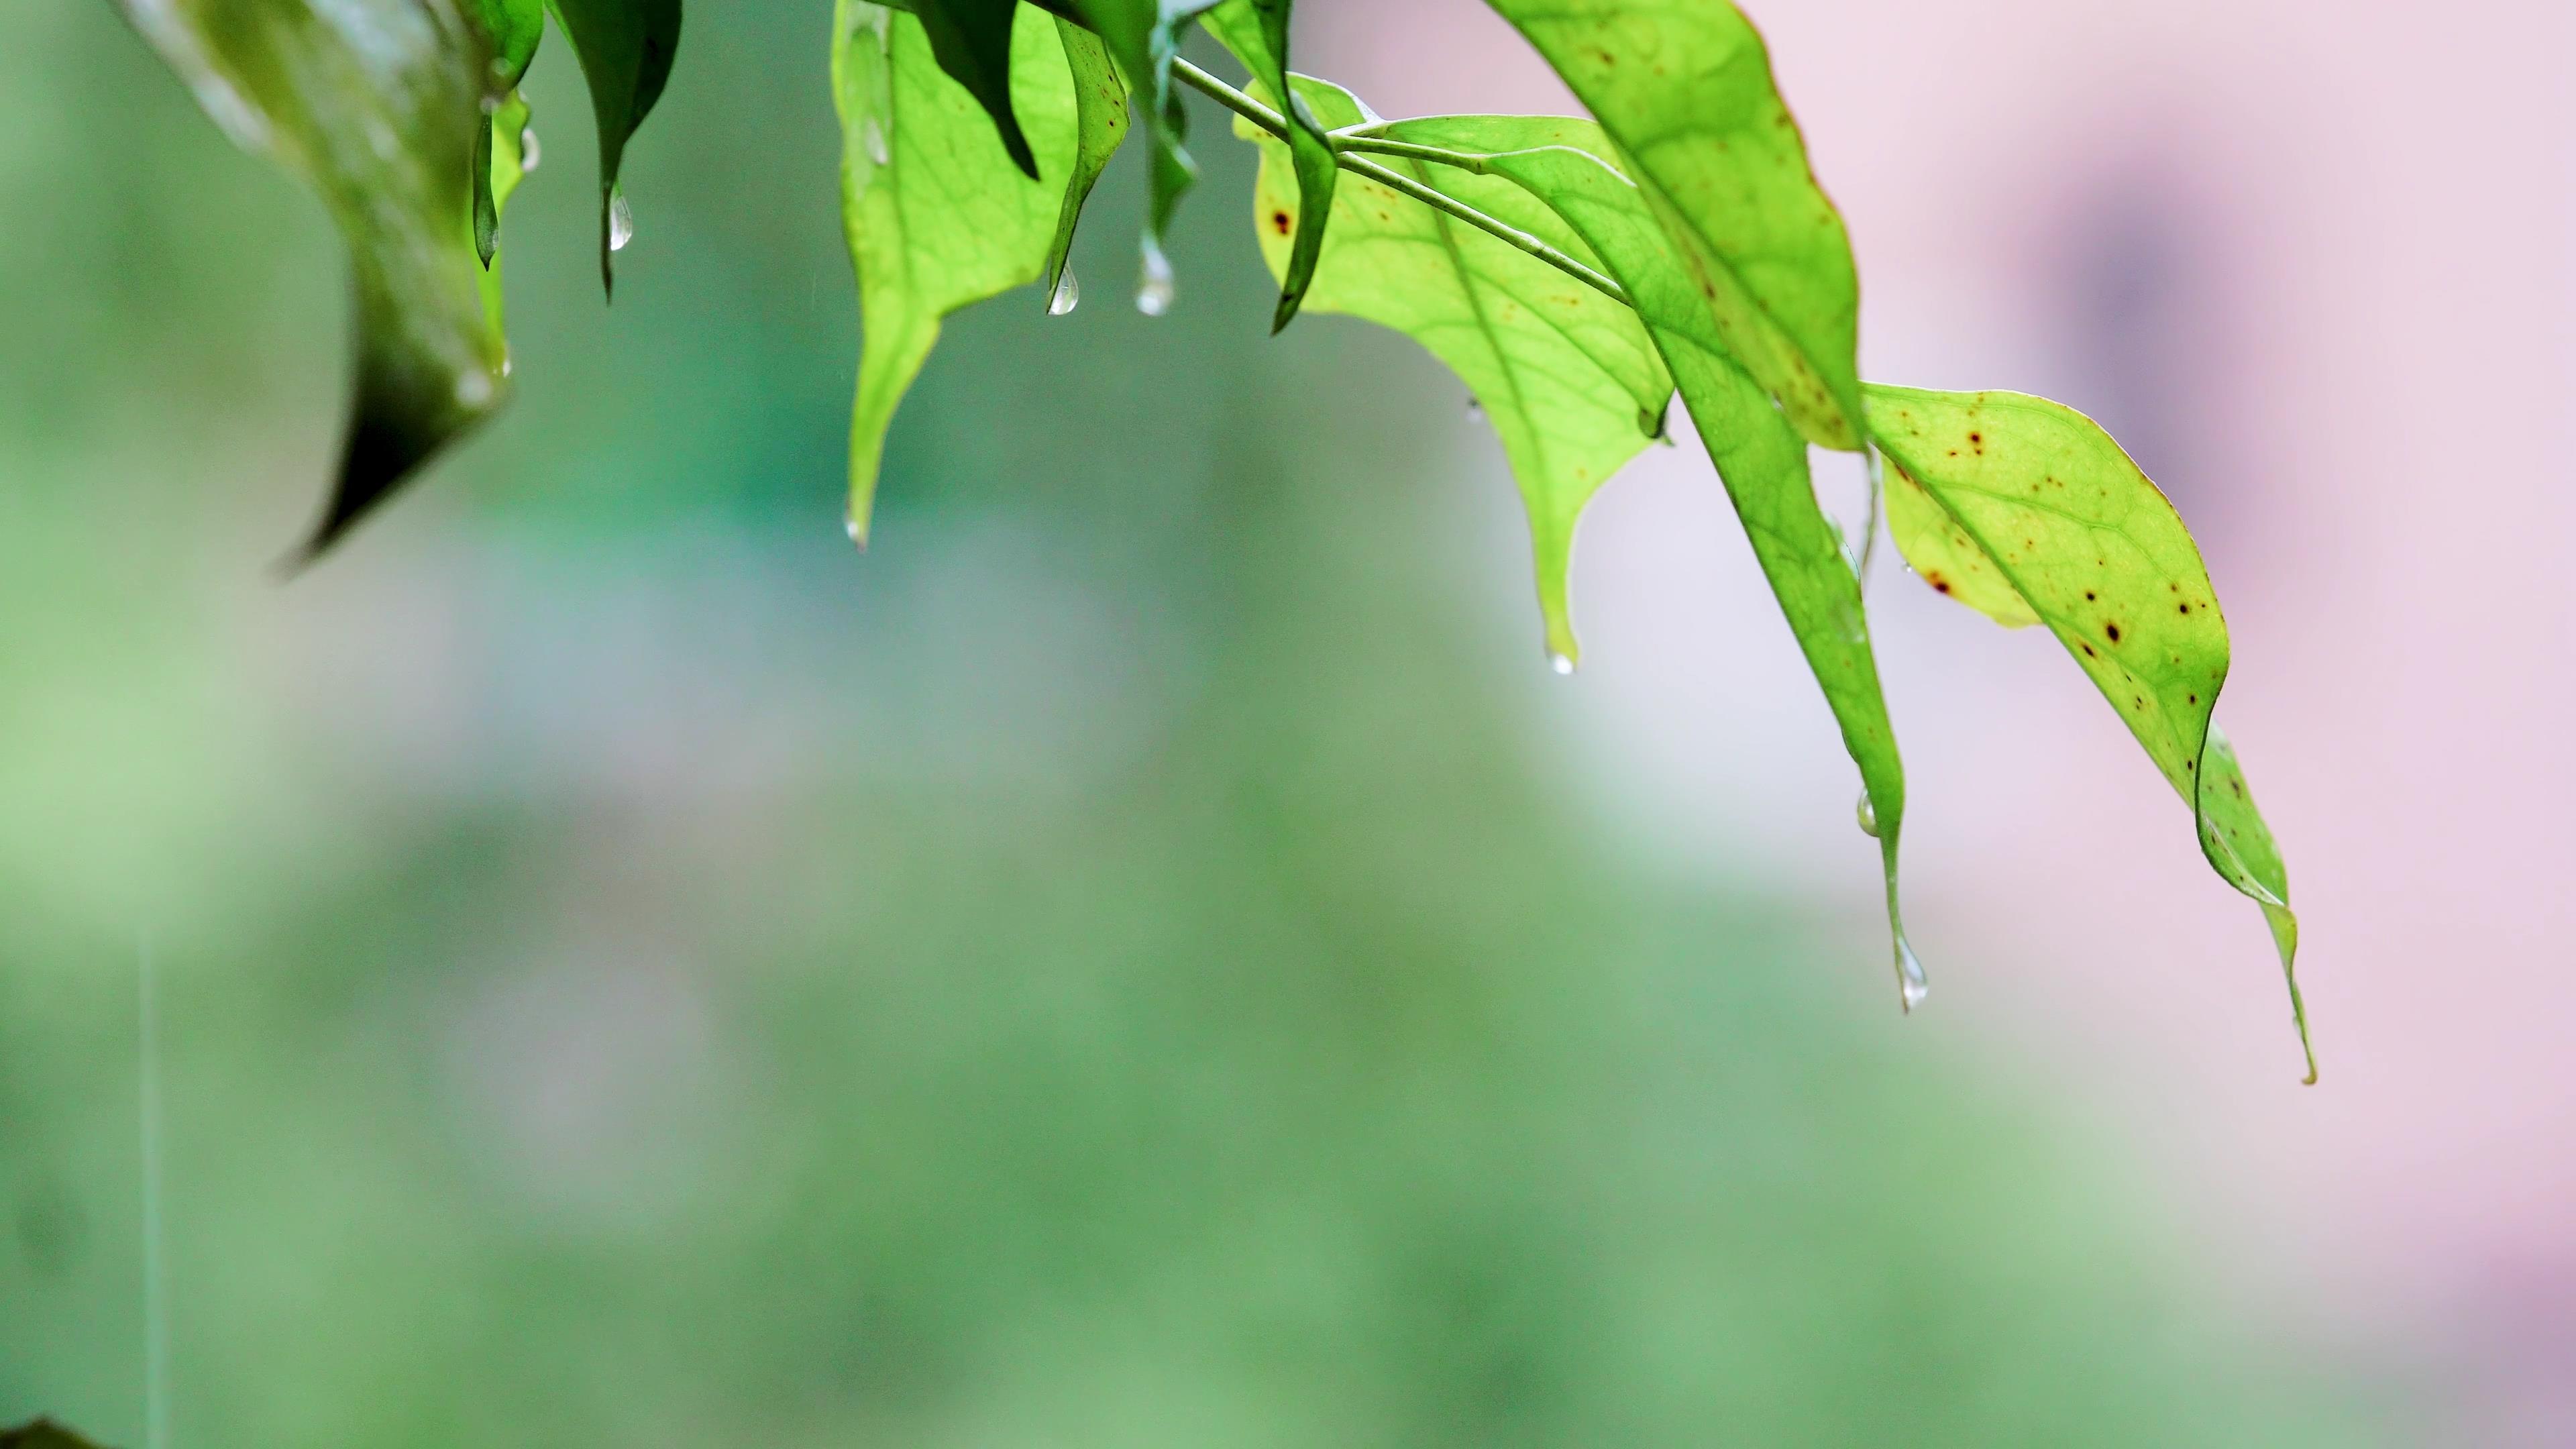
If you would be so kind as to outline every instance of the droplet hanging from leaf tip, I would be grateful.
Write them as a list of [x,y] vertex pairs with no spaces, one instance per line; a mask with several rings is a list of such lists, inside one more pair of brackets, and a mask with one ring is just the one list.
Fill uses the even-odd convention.
[[1075,311],[1080,299],[1080,285],[1074,272],[1068,264],[1061,271],[1049,299],[1047,310],[1050,316],[1063,316]]
[[1896,961],[1899,974],[1902,1010],[1908,1014],[1928,998],[1928,981],[1921,963],[1907,942],[1900,935],[1895,942]]
[[633,240],[635,225],[631,207],[622,190],[612,192],[608,212],[608,247],[611,252],[622,252]]
[[1575,659],[1569,655],[1561,652],[1551,651],[1548,656],[1551,669],[1558,676],[1570,676],[1576,672],[1577,665]]
[[541,149],[538,136],[532,124],[522,127],[519,139],[520,159],[519,168],[523,176],[538,169],[541,159]]
[[866,547],[866,526],[856,513],[845,514],[845,533],[850,542],[864,553]]
[[1856,812],[1858,826],[1862,833],[1874,839],[1879,837],[1879,830],[1874,807],[1869,795],[1865,791],[1858,797]]
[[1144,245],[1139,286],[1136,296],[1136,305],[1139,312],[1148,317],[1161,317],[1168,312],[1175,298],[1175,282],[1173,269],[1162,249],[1149,238]]

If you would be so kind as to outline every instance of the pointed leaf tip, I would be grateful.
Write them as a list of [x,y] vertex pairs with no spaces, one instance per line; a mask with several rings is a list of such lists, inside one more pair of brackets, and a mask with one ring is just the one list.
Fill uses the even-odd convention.
[[613,297],[614,273],[613,255],[623,243],[611,234],[625,148],[660,99],[671,73],[682,30],[683,0],[546,0],[577,56],[592,99],[600,149],[599,182],[601,189],[601,266],[604,292]]
[[2016,392],[1950,393],[1871,385],[1866,390],[1872,435],[1888,462],[1891,532],[1928,584],[2009,624],[2044,622],[2193,812],[2202,853],[2216,875],[2262,907],[2281,962],[2311,1080],[2316,1066],[2296,977],[2297,922],[2290,908],[2286,866],[2213,712],[2231,667],[2230,638],[2199,549],[2172,505],[2104,429],[2070,407]]
[[[407,480],[420,463],[499,406],[505,348],[495,279],[484,267],[478,230],[480,163],[503,149],[484,144],[496,51],[481,22],[445,5],[424,8],[412,0],[345,0],[329,7],[253,0],[206,0],[184,7],[127,0],[128,14],[238,141],[275,156],[303,176],[331,210],[350,256],[357,317],[356,387],[337,486],[303,556],[316,555]],[[497,219],[499,172],[489,177]]]

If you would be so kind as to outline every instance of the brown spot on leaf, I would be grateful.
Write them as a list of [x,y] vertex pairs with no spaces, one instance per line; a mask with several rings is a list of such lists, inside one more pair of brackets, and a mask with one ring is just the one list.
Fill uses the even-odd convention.
[[2117,623],[2106,623],[2105,628],[2109,641],[2115,644],[2119,642],[2122,634]]
[[1272,221],[1275,229],[1282,236],[1290,235],[1293,229],[1293,219],[1290,213],[1284,210],[1274,211]]

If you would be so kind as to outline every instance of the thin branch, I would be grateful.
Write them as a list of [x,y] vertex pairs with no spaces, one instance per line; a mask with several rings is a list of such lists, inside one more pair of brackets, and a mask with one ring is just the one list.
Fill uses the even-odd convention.
[[[1336,134],[1331,138],[1340,167],[1390,188],[1476,228],[1573,277],[1623,305],[1634,305],[1619,283],[1564,252],[1465,203],[1357,153],[1367,151],[1442,164],[1481,174],[1484,169],[1476,157],[1439,148]],[[1174,76],[1273,136],[1286,140],[1288,123],[1278,111],[1182,58],[1172,59]]]

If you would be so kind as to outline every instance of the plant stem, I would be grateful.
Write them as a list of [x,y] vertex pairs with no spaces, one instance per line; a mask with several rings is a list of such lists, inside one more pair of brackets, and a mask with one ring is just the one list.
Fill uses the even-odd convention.
[[[1362,137],[1335,135],[1330,136],[1340,167],[1412,198],[1480,230],[1582,282],[1623,305],[1634,305],[1619,283],[1560,250],[1430,186],[1357,153],[1366,151],[1447,165],[1481,175],[1483,168],[1477,157],[1440,148]],[[1288,123],[1279,112],[1184,59],[1175,56],[1172,63],[1175,76],[1273,136],[1286,140]]]

